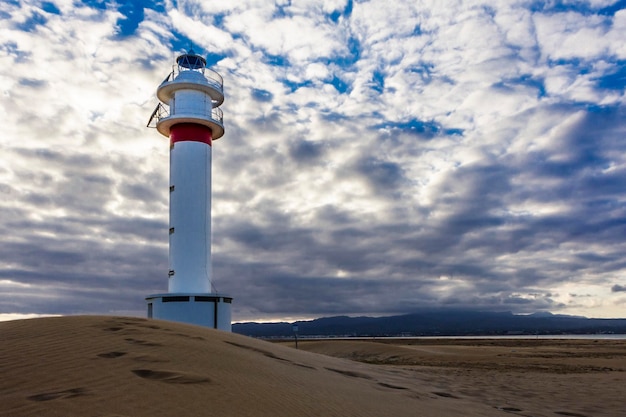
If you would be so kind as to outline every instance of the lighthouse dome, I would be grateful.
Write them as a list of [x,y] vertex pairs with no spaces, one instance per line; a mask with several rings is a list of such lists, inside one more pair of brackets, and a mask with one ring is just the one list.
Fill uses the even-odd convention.
[[206,67],[207,64],[206,59],[201,56],[196,54],[191,48],[188,53],[177,56],[176,63],[181,67],[192,70],[198,70]]

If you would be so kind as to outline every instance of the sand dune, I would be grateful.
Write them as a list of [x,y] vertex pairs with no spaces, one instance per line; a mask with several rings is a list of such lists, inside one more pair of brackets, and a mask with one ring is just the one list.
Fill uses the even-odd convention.
[[0,323],[0,416],[325,416],[500,416],[503,412],[488,404],[438,393],[426,382],[406,381],[374,366],[302,351],[234,334],[168,322],[131,318],[82,316],[24,320]]
[[[475,369],[473,374],[466,369],[437,366],[422,367],[400,362],[395,365],[373,365],[319,354],[223,332],[175,323],[134,318],[82,316],[35,319],[0,323],[0,416],[235,416],[506,416],[618,416],[616,404],[623,404],[624,371],[589,371],[585,375],[597,375],[596,382],[608,389],[621,390],[622,396],[603,406],[587,399],[586,407],[577,397],[568,406],[543,397],[532,398],[533,392],[514,392],[521,377],[509,382],[504,374],[494,377],[489,370]],[[373,345],[331,343],[325,349],[337,349],[347,354],[372,348],[389,360],[400,351],[410,356],[406,351],[415,348],[380,344]],[[571,385],[574,395],[583,397],[576,385],[576,374],[562,374],[573,378],[558,381],[566,392]],[[543,408],[536,408],[543,401]]]

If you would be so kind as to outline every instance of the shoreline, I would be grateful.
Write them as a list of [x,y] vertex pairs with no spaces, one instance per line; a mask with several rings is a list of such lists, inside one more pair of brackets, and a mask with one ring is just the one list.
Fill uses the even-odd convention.
[[[626,334],[543,334],[541,335],[453,335],[431,336],[314,336],[298,335],[298,340],[394,340],[452,340],[456,339],[461,340],[554,340],[626,340]],[[294,339],[294,337],[274,336],[276,337],[255,337],[256,338],[273,342],[278,341],[289,341]],[[243,335],[247,337],[254,337],[245,335]]]

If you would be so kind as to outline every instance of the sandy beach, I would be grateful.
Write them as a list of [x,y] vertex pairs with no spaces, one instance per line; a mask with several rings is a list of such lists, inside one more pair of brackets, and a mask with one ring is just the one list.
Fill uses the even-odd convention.
[[514,345],[495,341],[340,341],[300,341],[298,351],[289,343],[272,343],[229,333],[169,322],[125,317],[75,316],[0,322],[0,416],[380,416],[623,416],[626,387],[626,341],[515,341]]
[[451,398],[468,399],[493,406],[515,415],[530,416],[626,416],[626,340],[590,339],[586,340],[550,339],[433,339],[379,339],[351,341],[336,340],[326,341],[299,341],[299,349],[376,365],[398,378],[398,384],[412,380],[416,385],[429,384],[432,393]]

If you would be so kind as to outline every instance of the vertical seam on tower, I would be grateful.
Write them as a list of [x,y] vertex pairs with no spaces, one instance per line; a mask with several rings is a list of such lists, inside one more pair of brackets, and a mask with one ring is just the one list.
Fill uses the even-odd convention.
[[[205,212],[204,219],[204,233],[206,237],[206,247],[204,257],[205,255],[205,277],[209,284],[209,293],[210,291],[211,284],[210,277],[210,270],[209,272],[210,264],[209,259],[211,247],[211,238],[210,234],[211,233],[207,234],[207,216],[210,222],[211,212],[211,205],[206,203],[208,203],[207,196],[209,195],[208,190],[210,183],[207,183],[204,190],[205,198],[205,204],[208,206],[204,209],[208,211],[208,217]],[[212,156],[212,150],[211,146],[207,144],[205,157],[206,161],[205,166],[205,179],[213,180],[208,174],[207,170],[209,170],[210,160],[210,156]]]

